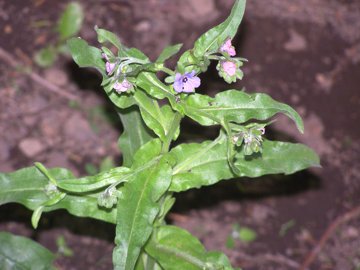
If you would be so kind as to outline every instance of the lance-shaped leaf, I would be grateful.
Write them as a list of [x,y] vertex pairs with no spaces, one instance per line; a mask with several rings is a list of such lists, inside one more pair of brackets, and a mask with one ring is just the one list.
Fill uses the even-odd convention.
[[151,98],[141,90],[135,92],[134,98],[138,106],[139,106],[142,117],[147,126],[154,131],[155,134],[163,141],[165,141],[167,136],[173,120],[175,116],[175,112],[171,108],[170,106],[166,105],[160,107],[157,101]]
[[127,176],[130,171],[130,169],[126,167],[117,167],[105,172],[102,172],[96,175],[92,176],[83,177],[79,178],[67,179],[60,181],[57,184],[58,187],[66,191],[74,193],[83,193],[97,190],[105,187],[117,182],[126,176]]
[[[35,210],[49,200],[49,197],[46,193],[46,189],[49,183],[48,178],[35,167],[29,167],[10,173],[0,173],[0,205],[13,202],[19,203],[32,210]],[[74,195],[66,195],[61,201],[54,205],[48,207],[44,207],[43,212],[52,211],[58,209],[65,209],[70,213],[76,216],[85,217],[90,217],[108,222],[115,223],[116,212],[115,209],[107,210],[100,208],[97,203],[97,198],[100,193],[93,193],[76,196]],[[65,179],[73,179],[74,177],[71,172],[65,169],[56,168],[47,170],[58,182],[60,182]]]
[[53,266],[53,262],[55,259],[55,255],[50,251],[36,242],[32,240],[25,237],[19,236],[14,235],[6,232],[0,232],[0,269],[19,269],[28,270],[35,269],[42,270],[57,269]]
[[208,52],[214,52],[218,51],[219,47],[229,38],[233,38],[235,36],[244,14],[246,1],[244,0],[236,0],[234,5],[228,18],[222,23],[206,32],[195,42],[193,51],[195,56],[198,57],[202,56]]
[[70,2],[67,6],[59,21],[57,26],[57,30],[59,33],[61,40],[66,40],[66,39],[75,35],[80,31],[84,17],[84,15],[82,7],[79,3],[75,2]]
[[170,58],[177,53],[178,53],[182,46],[182,44],[177,44],[175,45],[169,46],[165,48],[164,49],[159,56],[156,61],[158,63],[162,63],[166,61],[166,60]]
[[70,52],[75,62],[81,67],[92,67],[97,69],[100,73],[104,75],[105,73],[105,63],[102,59],[102,54],[101,50],[95,47],[91,46],[89,46],[87,42],[80,38],[71,38],[67,43],[70,50]]
[[97,34],[98,41],[101,43],[109,42],[110,43],[115,46],[118,50],[123,50],[124,48],[119,38],[113,33],[107,30],[99,28],[96,26],[95,25],[95,30]]
[[[134,268],[140,254],[141,250],[151,235],[154,221],[160,210],[161,206],[158,201],[167,190],[170,184],[171,178],[171,167],[166,159],[160,157],[161,144],[159,140],[154,140],[139,150],[139,156],[144,158],[143,162],[134,162],[133,169],[137,168],[139,170],[144,163],[149,162],[148,151],[150,151],[149,156],[154,156],[155,148],[158,152],[157,155],[158,157],[153,165],[143,170],[139,171],[134,178],[130,179],[124,186],[122,190],[122,196],[119,198],[117,212],[117,221],[115,242],[116,246],[113,253],[113,262],[116,269],[129,270]],[[146,147],[151,145],[154,147]]]
[[149,141],[154,138],[154,134],[145,124],[141,117],[138,107],[134,106],[126,109],[119,109],[118,113],[122,123],[124,130],[121,136],[119,137],[118,144],[123,157],[123,165],[129,168],[132,164],[134,155],[140,148],[140,147]]
[[196,94],[190,96],[186,101],[186,114],[193,119],[203,125],[221,124],[216,122],[221,121],[243,123],[252,119],[261,120],[266,120],[278,113],[283,113],[293,120],[301,133],[304,129],[302,119],[294,109],[287,105],[276,101],[266,94],[257,93],[253,94],[248,94],[243,91],[233,90],[229,90],[219,93],[213,98],[204,95]]
[[167,270],[180,270],[184,269],[189,270],[216,269],[221,269],[228,270],[232,269],[229,261],[224,254],[216,252],[207,252],[203,245],[200,242],[200,241],[185,230],[174,226],[159,226],[156,230],[152,237],[146,246],[145,249],[148,254],[157,260],[162,267]]
[[171,93],[170,87],[164,84],[157,78],[155,74],[148,72],[141,72],[138,76],[136,82],[137,86],[141,88],[151,96],[156,98],[157,99],[161,99],[168,98],[171,103],[175,105],[175,98],[174,94]]
[[[208,66],[210,63],[201,63],[204,59],[205,54],[209,54],[217,52],[222,44],[229,38],[233,38],[235,36],[244,14],[246,1],[244,0],[236,0],[234,5],[228,18],[222,23],[216,26],[205,33],[197,39],[194,45],[194,48],[183,53],[178,62],[177,68],[180,72],[184,72],[186,66],[191,66],[191,69],[198,71],[200,70],[198,64]],[[203,69],[207,69],[204,66]]]
[[[215,142],[206,141],[200,144],[195,143],[187,144],[182,144],[174,148],[171,153],[177,161],[177,165],[173,168],[173,179],[169,190],[178,192],[187,190],[191,188],[199,188],[202,186],[211,185],[221,180],[230,179],[236,177],[230,167],[228,161],[226,140],[226,136],[221,136]],[[235,166],[241,177],[258,177],[267,174],[290,174],[314,166],[319,166],[319,158],[313,150],[304,145],[284,142],[277,142],[265,140],[262,145],[263,149],[261,155],[245,156],[241,147],[235,157]]]

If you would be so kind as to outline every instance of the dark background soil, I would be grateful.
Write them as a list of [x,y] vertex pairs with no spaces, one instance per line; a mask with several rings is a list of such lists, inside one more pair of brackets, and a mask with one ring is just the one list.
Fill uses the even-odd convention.
[[[267,92],[276,99],[291,105],[303,116],[305,124],[305,135],[299,134],[294,124],[280,116],[267,135],[274,138],[305,143],[315,149],[321,158],[322,169],[312,169],[289,176],[270,176],[259,179],[239,179],[222,182],[214,186],[180,194],[168,221],[187,229],[200,238],[208,249],[222,250],[229,256],[233,264],[244,269],[297,269],[316,245],[328,226],[336,219],[360,205],[360,141],[360,92],[360,2],[356,0],[249,0],[244,20],[234,43],[239,54],[250,61],[244,65],[245,78],[231,88],[245,88],[249,92]],[[48,81],[82,99],[82,106],[73,106],[71,102],[30,80],[21,69],[13,69],[0,59],[0,172],[9,172],[39,161],[50,167],[58,166],[68,168],[78,175],[86,174],[86,164],[98,166],[105,157],[110,156],[119,161],[121,156],[116,143],[122,127],[112,113],[112,108],[99,86],[100,78],[92,70],[79,70],[70,58],[61,57],[52,68],[40,69],[34,65],[32,58],[35,52],[55,39],[54,28],[57,18],[68,1],[32,0],[1,0],[0,5],[0,47],[8,52],[15,60],[23,63]],[[96,45],[94,25],[116,32],[127,46],[138,47],[154,59],[167,44],[184,43],[185,50],[204,31],[225,19],[232,5],[233,0],[150,0],[122,1],[108,0],[90,1],[80,0],[86,14],[84,25],[79,35]],[[52,250],[56,252],[56,237],[63,235],[75,255],[71,257],[60,256],[56,263],[60,269],[110,269],[114,227],[94,220],[74,218],[63,211],[43,215],[38,231],[31,230],[29,211],[17,205],[0,206],[0,229],[32,237]],[[355,217],[341,224],[326,242],[309,269],[360,269],[360,217]],[[247,243],[236,240],[233,248],[225,244],[235,223],[250,228],[257,232],[257,240]],[[215,67],[202,78],[202,91],[211,95],[230,87],[216,77]],[[291,223],[287,231],[281,230]]]

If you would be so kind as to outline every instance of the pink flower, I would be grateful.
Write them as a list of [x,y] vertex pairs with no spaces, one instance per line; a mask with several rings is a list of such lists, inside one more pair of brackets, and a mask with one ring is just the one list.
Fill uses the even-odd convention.
[[234,76],[236,73],[237,68],[235,63],[231,61],[226,61],[221,63],[221,66],[224,72],[229,76]]
[[106,66],[105,64],[107,74],[109,75],[113,72],[116,65],[115,63],[107,62],[106,61]]
[[230,38],[226,40],[224,44],[220,47],[220,51],[225,52],[226,52],[231,56],[235,56],[236,54],[236,52],[234,46],[232,46],[231,40]]
[[106,64],[105,65],[106,71],[108,75],[112,74],[116,65],[117,64],[109,62],[109,57],[104,53],[102,53],[102,57],[106,60]]
[[133,87],[133,86],[130,82],[125,79],[121,82],[122,83],[116,82],[113,86],[117,93],[120,93],[125,92]]

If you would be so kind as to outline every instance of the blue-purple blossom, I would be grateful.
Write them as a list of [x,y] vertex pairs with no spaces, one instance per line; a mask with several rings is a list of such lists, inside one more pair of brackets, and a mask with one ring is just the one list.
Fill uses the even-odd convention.
[[194,75],[197,73],[195,71],[191,71],[182,75],[180,73],[176,73],[175,78],[175,80],[173,86],[175,91],[179,93],[183,92],[188,93],[194,92],[195,90],[195,88],[199,87],[201,82],[200,80],[201,79]]

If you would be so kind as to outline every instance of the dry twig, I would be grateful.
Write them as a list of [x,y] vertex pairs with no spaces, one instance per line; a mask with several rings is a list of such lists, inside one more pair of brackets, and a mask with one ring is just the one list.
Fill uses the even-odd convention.
[[[72,100],[80,101],[79,97],[76,96],[60,88],[46,80],[36,73],[32,71],[28,72],[25,72],[26,75],[35,82],[44,87],[50,91],[59,95],[67,99]],[[0,58],[13,68],[16,68],[21,67],[22,64],[15,60],[13,56],[0,47]]]
[[360,206],[358,206],[349,211],[335,219],[326,230],[322,236],[319,241],[313,249],[306,257],[303,263],[299,269],[300,270],[305,270],[309,269],[309,267],[313,262],[324,246],[327,241],[334,233],[339,226],[345,223],[358,216],[360,216]]
[[237,257],[238,256],[245,261],[247,261],[255,265],[267,264],[270,262],[276,263],[282,265],[286,265],[287,267],[297,269],[300,265],[295,261],[280,254],[272,254],[268,253],[261,255],[253,256],[245,254],[240,252],[241,253],[237,253]]

